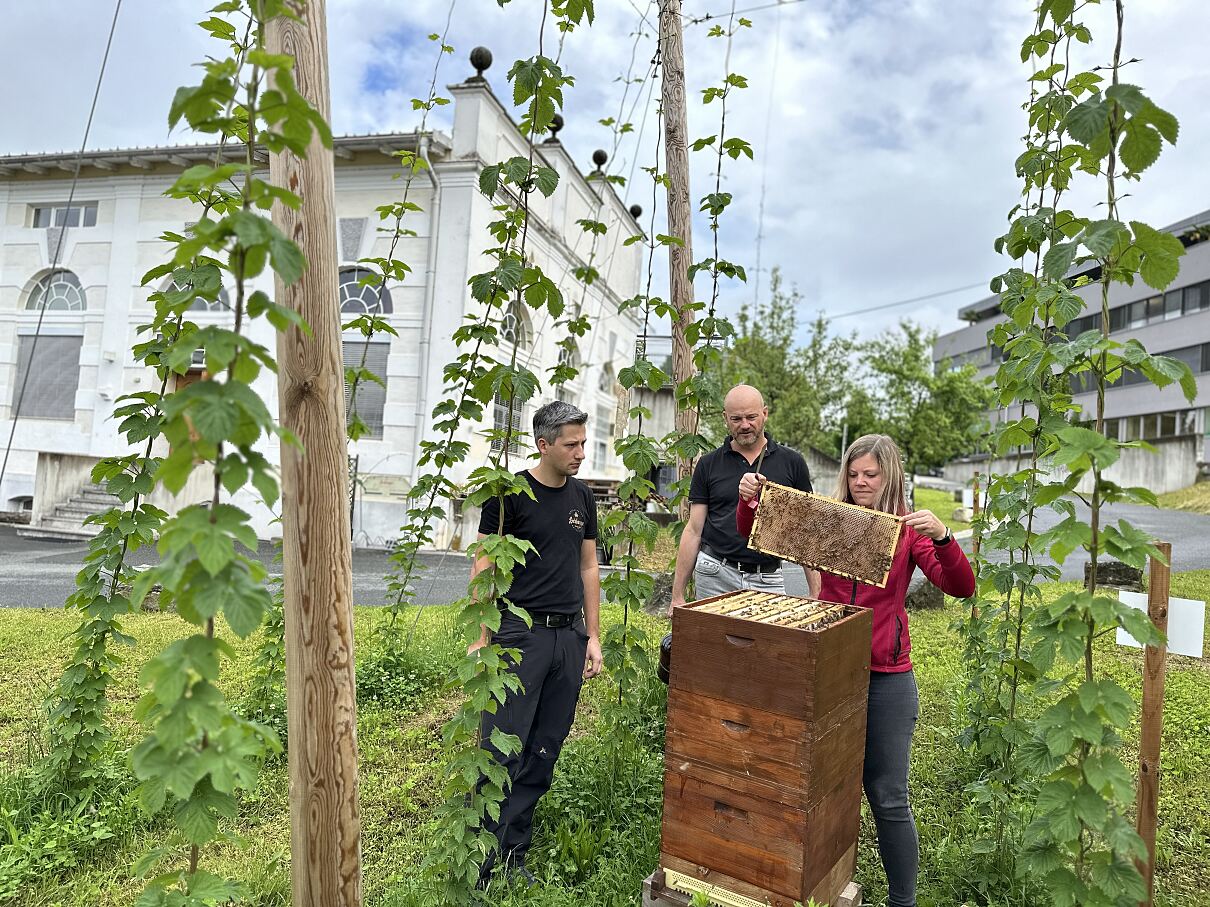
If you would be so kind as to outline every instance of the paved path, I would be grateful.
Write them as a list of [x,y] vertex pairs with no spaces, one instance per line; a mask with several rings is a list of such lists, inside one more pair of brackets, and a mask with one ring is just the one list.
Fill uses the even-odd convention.
[[[0,607],[26,606],[43,607],[60,607],[75,588],[75,576],[87,551],[87,545],[73,542],[52,542],[18,537],[13,526],[0,525]],[[470,564],[462,552],[422,552],[416,601],[426,604],[447,603],[465,594]],[[380,551],[357,550],[353,557],[353,589],[355,603],[362,605],[379,605],[385,602],[385,586],[383,579],[390,567],[387,553]],[[280,572],[280,564],[274,564],[272,547],[266,543],[257,554],[272,573]],[[154,551],[134,559],[135,563],[155,562]]]
[[[1102,515],[1102,525],[1114,524],[1123,519],[1158,539],[1171,542],[1173,547],[1172,566],[1175,571],[1210,569],[1210,516],[1179,511],[1157,509],[1143,506],[1119,504],[1105,506]],[[1062,568],[1062,578],[1070,580],[1082,580],[1087,553],[1077,552],[1068,558]],[[1057,523],[1060,517],[1052,511],[1042,510],[1035,531],[1040,531]],[[1089,509],[1082,504],[1077,504],[1077,513],[1082,520],[1089,519]]]
[[[0,607],[26,606],[59,608],[75,588],[75,577],[87,548],[85,544],[49,542],[18,537],[13,526],[0,524]],[[1210,516],[1127,505],[1114,505],[1105,509],[1109,523],[1125,518],[1139,528],[1173,544],[1173,565],[1176,570],[1210,569]],[[470,567],[465,554],[458,552],[424,552],[421,556],[422,571],[419,576],[417,602],[427,604],[445,604],[464,595]],[[353,589],[355,602],[360,605],[381,605],[385,599],[384,577],[390,567],[386,552],[359,550],[353,556]],[[805,594],[806,586],[801,569],[790,565],[786,570],[787,590],[790,594]],[[1085,558],[1074,554],[1063,567],[1064,579],[1082,579]],[[257,554],[273,573],[281,567],[272,563],[272,548],[265,543]],[[1043,512],[1039,529],[1052,524],[1058,519],[1053,513]],[[135,561],[145,563],[154,561],[154,552]],[[1082,516],[1087,518],[1087,509],[1080,506]]]

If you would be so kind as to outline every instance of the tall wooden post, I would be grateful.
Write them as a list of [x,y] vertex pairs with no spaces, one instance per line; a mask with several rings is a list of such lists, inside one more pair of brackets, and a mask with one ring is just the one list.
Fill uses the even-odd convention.
[[[680,241],[669,245],[670,300],[679,315],[672,323],[673,349],[673,381],[678,388],[694,374],[692,350],[686,338],[686,328],[695,320],[691,306],[694,300],[693,282],[689,275],[689,267],[692,263],[692,208],[690,199],[687,139],[687,121],[681,4],[680,0],[663,0],[660,17],[662,73],[662,100],[667,178],[667,218],[669,235]],[[696,410],[682,408],[678,405],[675,421],[676,432],[686,434],[698,431]],[[692,464],[686,457],[678,457],[678,479],[690,474]],[[688,503],[686,499],[681,506],[681,519],[688,518]]]
[[[303,160],[287,152],[271,157],[271,178],[303,199],[299,212],[279,204],[274,207],[274,222],[304,252],[309,266],[301,279],[289,287],[277,280],[277,302],[299,312],[313,331],[310,337],[295,328],[278,336],[280,422],[300,439],[304,450],[281,445],[284,575],[291,829],[291,870],[294,907],[357,907],[361,901],[360,818],[358,799],[355,684],[353,647],[350,532],[346,495],[348,478],[335,221],[333,154],[314,138]],[[270,26],[269,43],[273,52],[293,55],[298,89],[327,120],[330,116],[325,0],[308,0],[301,22],[278,17]]]
[[[1144,656],[1143,697],[1141,726],[1136,818],[1136,830],[1146,845],[1148,856],[1146,865],[1138,865],[1147,887],[1147,898],[1139,904],[1150,906],[1153,902],[1156,830],[1157,826],[1161,737],[1167,649],[1165,645],[1147,646]],[[1156,546],[1164,560],[1151,557],[1149,567],[1148,616],[1161,633],[1167,634],[1170,582],[1171,543],[1157,542]]]

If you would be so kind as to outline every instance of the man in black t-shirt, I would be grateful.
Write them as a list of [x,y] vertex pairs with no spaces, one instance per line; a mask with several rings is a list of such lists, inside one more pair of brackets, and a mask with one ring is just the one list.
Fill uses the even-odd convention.
[[[525,866],[535,806],[551,785],[555,763],[573,720],[582,682],[601,673],[602,658],[599,634],[599,577],[596,554],[597,518],[592,490],[574,477],[585,457],[587,414],[568,403],[556,401],[541,407],[534,415],[534,435],[540,458],[538,465],[522,473],[535,497],[517,494],[504,498],[503,522],[496,498],[484,503],[478,537],[500,532],[529,541],[536,550],[527,553],[525,563],[515,567],[507,599],[530,616],[532,626],[508,611],[502,612],[500,627],[489,639],[508,649],[519,649],[522,660],[509,666],[522,682],[523,691],[511,693],[494,714],[484,712],[481,725],[483,744],[505,768],[511,781],[496,821],[485,819],[485,827],[497,837],[498,847],[483,864],[479,880],[484,884],[495,866],[502,863],[510,874],[532,885],[537,882]],[[519,737],[521,752],[504,756],[490,742],[493,729]],[[490,631],[484,626],[480,639],[467,650],[471,653],[488,644]],[[475,561],[471,579],[488,565],[485,557]]]
[[[686,586],[692,573],[696,600],[743,589],[785,593],[780,559],[751,549],[737,531],[735,518],[740,478],[751,471],[764,450],[760,474],[777,483],[809,492],[813,490],[807,465],[799,452],[775,443],[763,430],[769,412],[758,389],[740,384],[729,391],[724,402],[724,413],[729,435],[719,448],[702,456],[694,468],[689,495],[691,514],[680,539],[668,613],[685,603]],[[815,598],[821,585],[818,572],[804,568],[810,595]]]

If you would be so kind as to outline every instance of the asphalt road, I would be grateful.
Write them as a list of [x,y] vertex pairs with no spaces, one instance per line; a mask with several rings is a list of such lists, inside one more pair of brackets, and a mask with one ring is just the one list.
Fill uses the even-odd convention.
[[[54,542],[18,537],[13,526],[1,525],[0,533],[0,607],[28,606],[59,608],[75,588],[75,578],[87,551],[87,545],[73,542]],[[426,604],[445,604],[464,595],[469,574],[469,562],[463,552],[422,552],[416,602]],[[353,556],[353,600],[360,605],[382,605],[386,598],[384,578],[391,566],[385,551],[356,550]],[[280,572],[280,564],[273,563],[273,551],[270,545],[263,543],[258,555],[272,573]],[[155,562],[154,551],[132,559],[136,565]]]
[[[87,549],[85,544],[49,542],[18,537],[13,526],[0,524],[0,606],[60,607],[75,588],[75,578]],[[1173,545],[1173,568],[1178,571],[1210,568],[1210,516],[1127,505],[1107,506],[1105,518],[1111,523],[1123,518]],[[423,552],[417,586],[417,603],[446,604],[464,595],[470,567],[466,555],[460,552]],[[359,550],[353,554],[353,600],[360,605],[382,605],[386,598],[384,578],[390,567],[386,552]],[[788,593],[805,594],[806,586],[802,570],[792,565],[785,569]],[[1063,567],[1064,579],[1081,579],[1085,558],[1074,554]],[[273,573],[281,568],[273,563],[272,548],[265,543],[257,554]],[[1045,511],[1039,520],[1039,529],[1052,524],[1058,518]],[[134,561],[142,564],[154,561],[154,553],[148,553]]]
[[[1138,529],[1149,533],[1155,538],[1169,542],[1173,545],[1172,570],[1178,571],[1210,569],[1210,516],[1179,511],[1155,509],[1142,505],[1107,505],[1102,512],[1102,525],[1115,524],[1123,518]],[[1078,552],[1067,559],[1062,568],[1062,578],[1070,580],[1081,580],[1088,555]],[[1039,512],[1037,532],[1058,523],[1059,517],[1051,511],[1045,510]],[[1089,515],[1088,507],[1077,503],[1077,514],[1087,522]],[[1046,562],[1054,563],[1047,557]]]

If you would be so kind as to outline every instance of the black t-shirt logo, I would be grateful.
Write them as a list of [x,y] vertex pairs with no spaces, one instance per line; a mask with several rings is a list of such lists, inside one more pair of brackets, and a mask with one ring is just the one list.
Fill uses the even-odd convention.
[[569,511],[568,520],[568,524],[576,531],[580,533],[584,531],[586,524],[585,516],[577,509],[573,509]]

